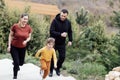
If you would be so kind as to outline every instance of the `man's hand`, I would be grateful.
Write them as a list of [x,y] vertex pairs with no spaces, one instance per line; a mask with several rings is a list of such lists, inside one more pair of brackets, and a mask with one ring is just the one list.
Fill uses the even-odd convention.
[[68,33],[65,32],[61,33],[62,38],[63,37],[66,37],[68,35],[66,34]]
[[71,46],[72,44],[72,42],[70,40],[68,43],[68,46]]

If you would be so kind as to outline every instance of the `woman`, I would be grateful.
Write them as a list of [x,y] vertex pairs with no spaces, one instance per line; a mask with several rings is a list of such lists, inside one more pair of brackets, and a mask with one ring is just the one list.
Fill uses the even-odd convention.
[[15,24],[11,27],[8,41],[8,50],[11,54],[13,61],[13,66],[14,64],[13,70],[14,74],[13,75],[13,79],[17,79],[17,74],[20,69],[19,66],[22,66],[24,64],[25,54],[27,42],[29,42],[31,38],[32,29],[31,29],[30,25],[26,24],[28,23],[28,18],[29,20],[28,14],[25,13],[21,15],[20,18],[19,22]]

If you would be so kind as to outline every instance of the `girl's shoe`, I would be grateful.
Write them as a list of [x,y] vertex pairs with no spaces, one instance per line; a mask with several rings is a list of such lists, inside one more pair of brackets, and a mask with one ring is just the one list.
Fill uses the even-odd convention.
[[51,71],[49,74],[49,77],[52,77],[53,75],[53,73]]
[[46,79],[41,79],[44,80]]

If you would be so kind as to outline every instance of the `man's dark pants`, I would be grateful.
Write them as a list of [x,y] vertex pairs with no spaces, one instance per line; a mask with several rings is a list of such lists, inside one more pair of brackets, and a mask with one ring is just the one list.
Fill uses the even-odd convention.
[[[65,44],[63,45],[55,45],[55,50],[58,51],[58,57],[57,66],[57,70],[60,71],[60,67],[61,68],[63,63],[65,59],[66,53],[66,49]],[[51,61],[50,73],[53,73],[54,66],[53,57]]]

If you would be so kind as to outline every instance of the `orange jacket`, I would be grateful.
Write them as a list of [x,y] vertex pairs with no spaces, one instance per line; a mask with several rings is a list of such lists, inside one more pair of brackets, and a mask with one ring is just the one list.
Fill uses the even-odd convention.
[[50,49],[51,50],[47,49],[46,45],[45,47],[44,47],[39,50],[38,51],[35,56],[36,57],[40,59],[43,59],[47,61],[51,61],[52,56],[53,56],[54,64],[57,64],[57,59],[56,54],[54,48]]

